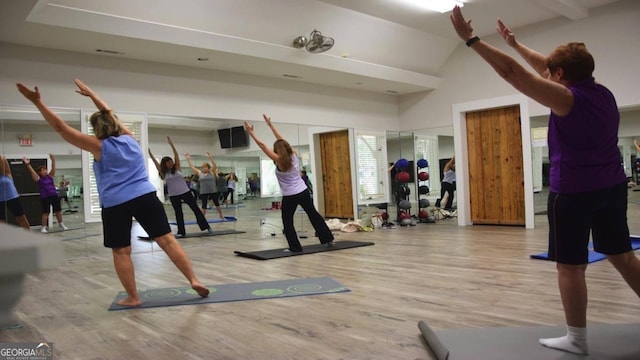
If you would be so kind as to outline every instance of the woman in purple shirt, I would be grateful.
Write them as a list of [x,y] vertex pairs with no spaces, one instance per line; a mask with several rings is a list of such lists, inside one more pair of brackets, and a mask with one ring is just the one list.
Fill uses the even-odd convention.
[[294,226],[294,217],[298,204],[304,209],[321,243],[329,247],[332,246],[334,238],[324,219],[314,207],[308,188],[300,175],[299,162],[297,155],[291,146],[282,136],[272,123],[270,117],[263,114],[264,119],[276,138],[272,150],[256,136],[253,125],[245,121],[245,127],[250,135],[267,156],[273,160],[276,165],[276,175],[282,194],[282,218],[285,237],[289,245],[287,251],[296,252],[303,251]]
[[149,180],[142,151],[129,129],[124,126],[104,101],[99,98],[95,92],[80,80],[74,80],[78,88],[76,92],[91,99],[99,110],[91,116],[89,120],[96,136],[85,134],[70,126],[42,102],[38,87],[32,90],[21,84],[17,84],[18,90],[37,107],[51,127],[67,142],[93,154],[94,158],[94,169],[102,211],[104,246],[112,249],[113,262],[118,277],[128,296],[118,302],[118,305],[131,307],[142,305],[136,286],[133,262],[131,258],[131,234],[132,218],[136,219],[144,229],[166,253],[171,260],[188,280],[192,288],[200,297],[207,297],[210,291],[195,277],[190,260],[171,231],[163,205],[156,196],[155,188]]
[[450,18],[458,36],[477,53],[502,77],[517,90],[551,109],[548,138],[551,167],[548,206],[549,234],[549,258],[556,262],[558,283],[568,329],[565,336],[538,340],[544,346],[581,355],[588,354],[586,335],[587,289],[585,276],[588,260],[588,246],[591,233],[595,251],[605,254],[636,294],[640,297],[640,262],[631,248],[627,218],[627,186],[617,142],[619,114],[615,98],[607,88],[595,82],[593,76],[594,60],[583,43],[569,43],[558,47],[547,57],[525,46],[516,40],[511,30],[498,19],[498,31],[504,39],[540,76],[527,70],[509,55],[474,36],[470,21],[465,20],[459,7],[455,7]]
[[68,230],[68,229],[63,222],[62,215],[61,206],[55,186],[54,179],[56,168],[55,156],[53,154],[49,154],[51,161],[51,171],[49,172],[46,166],[40,166],[36,172],[30,164],[30,159],[26,157],[23,157],[23,161],[26,165],[29,172],[33,180],[38,184],[40,196],[42,214],[41,217],[41,232],[47,234],[48,230],[49,215],[52,208],[57,220],[59,228],[62,230]]

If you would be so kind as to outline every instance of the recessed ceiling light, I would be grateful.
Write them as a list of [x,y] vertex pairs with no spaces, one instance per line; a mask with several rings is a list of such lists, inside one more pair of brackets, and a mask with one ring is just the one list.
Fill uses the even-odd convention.
[[463,7],[463,2],[458,0],[401,0],[411,4],[417,7],[443,13],[450,11],[456,6]]
[[210,59],[206,57],[198,57],[197,60],[200,61],[207,61]]

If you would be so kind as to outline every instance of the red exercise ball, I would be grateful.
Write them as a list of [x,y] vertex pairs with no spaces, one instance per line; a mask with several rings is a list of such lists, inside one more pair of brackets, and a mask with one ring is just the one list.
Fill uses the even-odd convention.
[[402,171],[397,174],[396,175],[396,181],[397,181],[401,183],[405,183],[409,182],[410,178],[410,177],[409,173],[405,171]]
[[429,173],[427,172],[421,172],[417,174],[420,181],[424,181],[429,180]]
[[422,210],[419,212],[419,216],[421,219],[425,219],[429,217],[429,214],[427,210]]

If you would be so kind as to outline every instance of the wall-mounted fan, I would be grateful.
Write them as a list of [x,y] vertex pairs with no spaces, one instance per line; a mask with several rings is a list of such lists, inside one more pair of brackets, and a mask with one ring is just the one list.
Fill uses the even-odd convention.
[[294,39],[293,44],[294,48],[305,48],[308,52],[315,53],[319,53],[324,52],[332,48],[334,44],[334,39],[330,37],[323,36],[321,32],[317,30],[311,32],[309,39],[303,36],[299,36]]

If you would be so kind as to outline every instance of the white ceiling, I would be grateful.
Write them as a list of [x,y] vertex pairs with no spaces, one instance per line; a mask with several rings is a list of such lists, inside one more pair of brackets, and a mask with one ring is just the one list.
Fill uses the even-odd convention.
[[[460,43],[449,22],[449,13],[442,14],[416,9],[403,0],[68,0],[0,0],[0,42],[10,43],[133,59],[279,78],[286,74],[300,77],[289,80],[367,91],[403,94],[436,89],[442,80],[439,76],[440,70],[452,52]],[[618,0],[464,0],[464,15],[472,19],[477,35],[484,36],[495,33],[495,23],[498,16],[515,29],[561,17],[566,21],[576,21],[589,16],[589,10]],[[314,28],[335,39],[335,46],[326,53],[312,54],[292,47],[292,40],[299,35],[307,36]],[[115,54],[97,52],[98,49],[119,52]],[[209,61],[197,61],[206,57]]]

